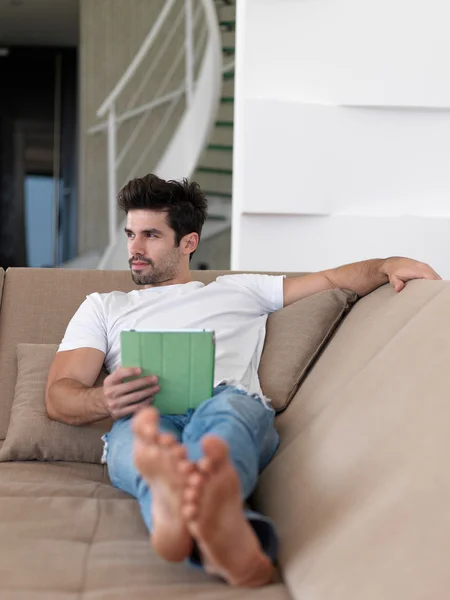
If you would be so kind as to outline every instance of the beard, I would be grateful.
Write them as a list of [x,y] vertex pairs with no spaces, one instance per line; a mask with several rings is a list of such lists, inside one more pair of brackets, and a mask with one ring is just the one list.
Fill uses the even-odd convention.
[[[172,280],[177,276],[179,269],[179,262],[180,258],[178,248],[174,248],[165,255],[157,266],[152,259],[137,255],[132,257],[129,261],[133,282],[138,285],[160,285]],[[144,262],[150,265],[144,269],[146,270],[138,271],[132,271],[132,263],[136,261]]]

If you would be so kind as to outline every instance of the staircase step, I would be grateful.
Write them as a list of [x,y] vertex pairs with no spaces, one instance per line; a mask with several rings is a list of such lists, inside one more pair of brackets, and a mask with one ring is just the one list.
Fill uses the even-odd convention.
[[235,29],[236,24],[236,20],[235,19],[233,20],[220,20],[219,23],[220,27],[222,27],[231,30]]
[[232,175],[232,169],[216,167],[204,166],[198,166],[196,170],[196,171],[206,173],[210,173],[224,175]]
[[227,5],[220,3],[216,3],[216,7],[219,21],[234,21],[236,18],[236,6],[233,4]]
[[[234,99],[234,67],[230,71],[223,73],[221,105],[215,126],[210,139],[200,159],[201,166],[197,168],[195,176],[206,196],[210,201],[211,219],[220,227],[221,210],[213,211],[214,197],[219,204],[221,199],[228,207],[232,197],[232,175]],[[230,64],[234,60],[235,52],[236,7],[234,1],[228,0],[216,0],[215,2],[218,13],[218,18],[221,31],[221,44],[225,64]]]
[[231,193],[227,192],[221,192],[213,191],[203,190],[204,194],[205,194],[206,198],[215,196],[221,198],[227,198],[231,199],[232,195]]
[[221,46],[224,47],[235,47],[236,45],[235,39],[236,41],[235,31],[227,30],[222,30],[221,33]]
[[222,95],[225,96],[234,96],[234,93],[235,83],[234,79],[228,79],[222,81]]
[[207,146],[201,155],[198,164],[204,167],[216,168],[221,169],[225,169],[229,170],[232,169],[233,163],[233,153],[229,151],[223,151],[212,149]]
[[234,103],[220,103],[219,110],[217,116],[217,121],[222,122],[234,122]]
[[229,219],[225,216],[223,215],[219,215],[209,214],[208,215],[207,219],[211,221],[226,221]]
[[234,128],[230,127],[218,127],[213,129],[209,143],[212,144],[229,146],[233,146],[233,136]]
[[207,150],[232,152],[233,150],[233,146],[231,145],[214,144],[210,144],[207,146]]
[[220,193],[231,193],[232,189],[232,175],[228,174],[220,174],[208,172],[203,172],[199,170],[196,170],[194,176],[194,180],[198,183],[202,190],[209,190]]

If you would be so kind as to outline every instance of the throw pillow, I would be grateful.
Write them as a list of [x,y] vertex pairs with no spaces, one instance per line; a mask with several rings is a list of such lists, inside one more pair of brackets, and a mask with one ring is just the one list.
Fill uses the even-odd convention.
[[259,377],[263,392],[272,401],[272,405],[277,412],[284,410],[295,395],[306,375],[329,341],[336,329],[358,297],[355,293],[337,289],[322,292],[306,298],[284,308],[270,315],[266,327],[266,337],[259,368]]
[[[37,460],[100,463],[103,449],[101,436],[111,428],[112,421],[108,419],[85,426],[74,426],[54,421],[48,418],[45,403],[45,394],[48,372],[58,346],[54,344],[22,344],[17,345],[18,370],[11,416],[6,438],[0,451],[0,462]],[[107,373],[102,371],[95,385],[101,385]]]

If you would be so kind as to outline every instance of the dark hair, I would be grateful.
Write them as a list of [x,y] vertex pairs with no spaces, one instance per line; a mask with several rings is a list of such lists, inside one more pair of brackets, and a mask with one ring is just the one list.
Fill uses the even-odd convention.
[[151,173],[146,176],[129,181],[118,194],[118,208],[127,213],[131,210],[138,209],[143,209],[166,212],[168,223],[175,233],[175,241],[177,246],[185,235],[195,232],[200,236],[202,228],[207,216],[207,201],[197,182],[190,182],[185,178],[181,181],[170,180],[166,181]]

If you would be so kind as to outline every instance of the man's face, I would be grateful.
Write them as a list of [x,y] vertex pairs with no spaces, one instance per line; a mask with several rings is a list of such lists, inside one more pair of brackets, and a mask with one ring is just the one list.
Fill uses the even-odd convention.
[[175,246],[175,234],[166,221],[166,212],[140,210],[130,210],[127,215],[127,222],[125,230],[128,240],[128,257],[133,281],[139,285],[161,285],[174,279],[179,272],[182,258],[180,248]]

